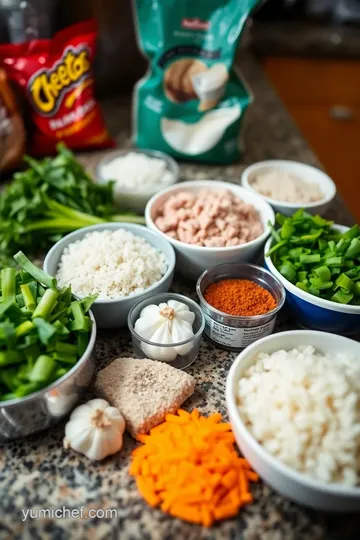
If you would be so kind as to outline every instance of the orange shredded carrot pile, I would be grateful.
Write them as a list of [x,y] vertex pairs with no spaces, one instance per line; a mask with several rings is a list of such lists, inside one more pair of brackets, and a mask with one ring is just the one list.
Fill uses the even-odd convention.
[[190,413],[179,408],[177,415],[167,414],[164,422],[151,430],[149,435],[139,435],[138,440],[144,444],[133,451],[130,474],[135,476],[138,489],[145,501],[152,507],[160,506],[163,511],[181,519],[209,527],[217,520],[222,520],[236,515],[241,507],[253,501],[249,486],[249,481],[256,481],[260,478],[251,469],[246,459],[239,457],[234,446],[235,439],[229,423],[221,423],[222,415],[218,412],[206,418],[195,409]]

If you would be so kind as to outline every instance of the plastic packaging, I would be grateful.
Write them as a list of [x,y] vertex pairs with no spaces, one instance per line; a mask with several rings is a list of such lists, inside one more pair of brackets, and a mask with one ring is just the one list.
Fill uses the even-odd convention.
[[150,62],[148,73],[136,85],[134,96],[134,142],[138,147],[156,149],[170,154],[179,159],[190,159],[207,162],[227,163],[236,160],[239,156],[238,136],[244,114],[251,100],[249,93],[234,68],[235,53],[240,36],[248,16],[259,0],[161,0],[154,2],[147,0],[135,0],[138,39],[140,47]]
[[95,53],[96,25],[94,21],[90,20],[69,27],[57,33],[50,39],[36,39],[26,42],[0,45],[0,63],[10,79],[21,93],[29,111],[32,125],[29,152],[36,155],[53,153],[59,140],[65,142],[70,148],[79,149],[94,147],[100,148],[113,146],[113,142],[108,133],[102,117],[100,108],[94,96],[94,82],[92,67]]

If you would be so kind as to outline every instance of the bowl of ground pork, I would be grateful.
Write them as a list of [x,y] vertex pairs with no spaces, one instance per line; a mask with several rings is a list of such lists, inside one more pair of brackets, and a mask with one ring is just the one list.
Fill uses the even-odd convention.
[[272,207],[259,196],[238,185],[228,182],[209,180],[184,182],[164,189],[151,198],[145,209],[145,217],[147,226],[158,233],[165,239],[169,240],[175,249],[177,260],[177,270],[187,278],[196,279],[206,270],[221,263],[239,263],[252,261],[264,244],[270,233],[269,222],[273,224],[276,219]]
[[236,358],[228,374],[226,388],[226,399],[230,422],[239,448],[265,482],[283,495],[301,504],[320,510],[339,512],[360,512],[360,343],[338,335],[310,330],[301,330],[277,333],[261,339],[248,347]]
[[171,286],[175,265],[175,253],[170,243],[155,232],[143,226],[129,223],[105,223],[82,228],[64,237],[51,248],[44,261],[44,270],[57,278],[59,288],[71,285],[74,296],[78,298],[96,294],[97,298],[91,307],[99,328],[112,328],[126,326],[129,310],[140,300],[152,294],[167,292]]

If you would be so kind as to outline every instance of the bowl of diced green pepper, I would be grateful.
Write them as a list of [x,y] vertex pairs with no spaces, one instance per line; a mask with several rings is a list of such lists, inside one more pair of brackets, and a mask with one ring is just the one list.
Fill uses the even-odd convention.
[[296,322],[303,327],[337,333],[344,335],[354,335],[360,333],[360,228],[357,224],[350,228],[336,224],[319,216],[313,216],[301,209],[289,217],[278,214],[276,218],[276,225],[272,229],[270,238],[265,246],[265,265],[283,284],[287,292],[287,303]]
[[59,420],[71,410],[83,391],[90,383],[94,368],[93,352],[96,338],[96,324],[90,309],[95,297],[89,297],[79,300],[74,298],[69,287],[58,289],[56,279],[36,267],[22,252],[13,256],[21,269],[3,268],[0,273],[0,439],[10,439],[31,434],[49,427]]

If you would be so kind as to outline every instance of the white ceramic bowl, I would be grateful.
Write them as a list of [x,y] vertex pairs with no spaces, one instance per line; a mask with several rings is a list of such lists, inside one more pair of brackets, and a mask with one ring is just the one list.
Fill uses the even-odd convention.
[[[118,149],[106,153],[97,166],[96,171],[96,183],[101,184],[107,184],[111,179],[104,172],[104,166],[113,160],[120,157],[124,157],[130,153],[141,154],[145,155],[151,158],[155,158],[160,159],[166,163],[166,168],[172,175],[172,179],[167,185],[174,185],[179,180],[179,167],[175,160],[170,156],[160,151],[132,149],[126,150],[122,149]],[[114,191],[114,202],[121,209],[126,209],[140,213],[144,211],[146,205],[149,200],[160,188],[146,189],[139,191],[117,187],[115,182]]]
[[127,323],[127,317],[130,310],[137,302],[155,293],[168,292],[172,282],[175,266],[175,253],[170,243],[159,235],[143,226],[134,224],[124,223],[105,223],[82,228],[71,233],[65,236],[52,247],[47,254],[44,261],[44,271],[52,275],[56,274],[61,256],[66,246],[74,242],[83,238],[87,233],[97,231],[124,229],[134,234],[143,238],[155,248],[164,253],[166,257],[168,265],[167,270],[162,278],[142,292],[123,298],[117,298],[106,300],[100,299],[95,301],[91,308],[97,323],[98,328],[113,328],[125,326]]
[[[287,215],[292,215],[298,208],[304,208],[309,212],[313,214],[319,214],[323,212],[335,196],[336,192],[336,186],[332,179],[325,173],[319,169],[309,165],[294,161],[286,160],[268,160],[256,163],[246,168],[242,174],[241,181],[243,186],[264,199],[273,207],[275,211]],[[252,187],[251,183],[255,176],[261,173],[268,172],[275,169],[286,171],[295,175],[307,182],[317,184],[324,196],[321,200],[311,203],[289,203],[269,198],[262,195]]]
[[360,358],[360,343],[354,341],[344,337],[328,333],[306,330],[298,330],[279,333],[263,338],[251,345],[241,352],[232,365],[227,378],[226,389],[226,400],[229,417],[238,446],[243,454],[262,478],[266,482],[283,495],[299,503],[316,509],[337,512],[360,512],[360,487],[348,487],[336,484],[326,484],[313,479],[290,468],[268,452],[257,441],[245,425],[238,410],[236,402],[236,390],[238,381],[246,369],[253,364],[257,355],[261,352],[271,353],[281,349],[290,349],[306,344],[313,345],[318,351],[335,353],[347,351],[355,357]]
[[[275,217],[272,208],[261,197],[238,185],[222,181],[203,180],[197,181],[182,182],[161,191],[150,199],[145,210],[145,217],[147,226],[156,231],[164,238],[171,242],[176,251],[177,259],[177,270],[189,279],[197,279],[205,270],[222,263],[239,263],[252,261],[265,242],[270,233],[268,222],[274,223]],[[258,210],[265,231],[257,238],[245,244],[229,247],[215,248],[191,245],[172,238],[158,229],[154,222],[156,212],[162,206],[169,196],[181,191],[199,191],[205,188],[212,190],[230,190],[243,201],[252,205]]]

